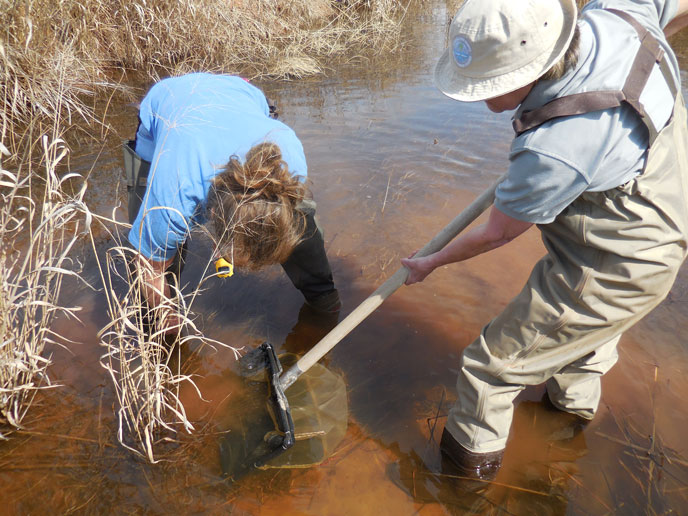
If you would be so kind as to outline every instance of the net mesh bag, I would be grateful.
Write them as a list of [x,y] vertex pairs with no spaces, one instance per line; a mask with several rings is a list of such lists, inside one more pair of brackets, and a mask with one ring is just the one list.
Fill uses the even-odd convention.
[[[320,364],[314,364],[309,370],[302,374],[286,392],[294,424],[295,434],[295,444],[285,452],[264,465],[262,468],[290,468],[307,467],[319,464],[333,452],[346,433],[348,417],[348,407],[346,385],[342,377],[332,372]],[[286,369],[297,360],[293,355],[280,356],[280,361]]]

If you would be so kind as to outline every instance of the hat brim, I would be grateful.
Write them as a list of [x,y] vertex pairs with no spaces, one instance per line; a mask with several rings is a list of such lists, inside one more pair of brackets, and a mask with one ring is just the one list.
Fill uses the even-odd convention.
[[456,100],[468,102],[486,100],[509,93],[527,85],[536,80],[545,73],[563,57],[573,37],[577,20],[577,6],[574,0],[561,0],[561,4],[564,11],[564,24],[561,35],[550,51],[543,54],[525,66],[504,74],[486,78],[471,78],[459,73],[459,69],[454,63],[453,53],[451,47],[445,49],[435,68],[434,75],[434,81],[437,88],[445,95]]

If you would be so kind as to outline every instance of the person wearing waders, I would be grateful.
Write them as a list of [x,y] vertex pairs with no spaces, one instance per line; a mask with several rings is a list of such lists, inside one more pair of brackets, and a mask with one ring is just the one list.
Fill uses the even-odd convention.
[[178,332],[179,321],[173,285],[178,286],[191,229],[208,222],[212,228],[218,272],[221,277],[231,276],[235,265],[251,270],[279,262],[293,284],[303,295],[307,306],[325,314],[339,313],[340,302],[324,247],[322,235],[315,221],[315,205],[304,183],[307,167],[303,147],[293,130],[276,119],[276,112],[259,89],[240,77],[203,73],[194,73],[162,80],[151,87],[140,105],[136,140],[125,145],[125,160],[128,175],[130,231],[127,238],[137,253],[134,263],[144,276],[144,295],[149,308],[166,306],[155,318],[168,333]]
[[524,288],[462,353],[457,384],[458,399],[449,412],[439,449],[465,476],[493,478],[500,466],[513,416],[515,398],[527,385],[546,384],[544,402],[563,412],[562,418],[584,423],[594,418],[601,395],[601,378],[617,361],[617,344],[622,334],[661,302],[672,287],[688,246],[688,133],[676,59],[665,36],[687,25],[688,0],[599,0],[589,2],[579,13],[574,0],[466,0],[450,24],[448,48],[436,64],[435,83],[444,94],[459,101],[484,101],[492,112],[512,111],[515,134],[510,150],[508,172],[498,188],[488,221],[453,240],[445,249],[428,256],[401,260],[409,270],[408,285],[419,282],[439,266],[461,261],[506,244],[536,223],[548,253],[536,264]]

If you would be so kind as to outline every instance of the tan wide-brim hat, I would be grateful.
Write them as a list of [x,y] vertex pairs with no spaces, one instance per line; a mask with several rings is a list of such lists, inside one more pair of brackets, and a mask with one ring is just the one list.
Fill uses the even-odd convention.
[[466,0],[453,19],[449,33],[449,45],[437,63],[434,76],[436,85],[446,96],[463,101],[476,101],[490,99],[516,90],[538,79],[563,57],[574,35],[578,12],[575,0]]

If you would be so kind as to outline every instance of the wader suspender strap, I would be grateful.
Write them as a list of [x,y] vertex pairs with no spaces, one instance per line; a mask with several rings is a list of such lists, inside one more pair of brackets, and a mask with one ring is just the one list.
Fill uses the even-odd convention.
[[641,45],[637,53],[628,76],[622,90],[598,91],[580,93],[554,99],[540,108],[530,111],[526,111],[513,121],[513,127],[517,136],[554,118],[576,115],[620,106],[622,102],[628,102],[641,117],[649,131],[649,144],[653,143],[659,131],[647,114],[639,98],[646,84],[655,63],[660,63],[660,68],[675,100],[678,91],[662,49],[654,36],[631,16],[624,12],[612,9],[607,10],[627,21],[636,31],[641,41]]

